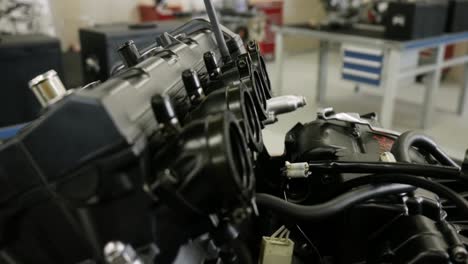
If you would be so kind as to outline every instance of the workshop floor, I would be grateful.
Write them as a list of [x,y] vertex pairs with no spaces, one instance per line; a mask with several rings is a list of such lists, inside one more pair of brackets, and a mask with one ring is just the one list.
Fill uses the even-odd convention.
[[[284,83],[282,93],[306,96],[308,103],[307,107],[290,114],[279,117],[279,122],[267,128],[264,132],[265,143],[271,154],[279,154],[283,152],[284,134],[294,125],[298,122],[307,122],[315,119],[315,113],[318,108],[332,106],[336,111],[345,112],[356,112],[360,113],[379,112],[382,99],[378,88],[362,87],[357,94],[352,83],[341,81],[340,77],[339,54],[330,55],[330,66],[328,80],[328,88],[326,104],[319,105],[315,102],[317,67],[317,52],[310,52],[288,56],[285,61]],[[443,82],[437,101],[437,110],[431,126],[423,131],[438,142],[449,154],[458,159],[462,159],[468,147],[468,117],[463,118],[455,115],[461,84]],[[392,129],[397,131],[418,130],[421,116],[421,105],[423,98],[424,85],[419,84],[401,84],[398,96],[395,115]],[[276,63],[272,62],[268,65],[270,74],[273,75]]]

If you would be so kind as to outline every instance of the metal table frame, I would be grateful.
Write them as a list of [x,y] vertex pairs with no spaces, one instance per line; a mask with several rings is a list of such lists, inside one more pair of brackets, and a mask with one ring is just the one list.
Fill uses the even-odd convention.
[[[394,41],[339,33],[335,33],[291,26],[273,27],[276,34],[276,47],[275,56],[276,62],[275,87],[281,93],[283,80],[284,56],[284,35],[304,36],[320,40],[317,88],[317,102],[324,102],[326,96],[328,59],[330,43],[344,43],[381,49],[384,53],[384,61],[382,78],[383,102],[381,106],[380,121],[383,127],[391,128],[399,80],[409,77],[413,77],[422,74],[427,74],[424,102],[422,110],[421,128],[427,128],[430,124],[434,111],[437,94],[440,86],[443,69],[458,65],[464,65],[464,79],[458,106],[458,115],[468,117],[468,54],[449,60],[444,60],[445,49],[449,45],[468,41],[468,32],[441,35],[437,37],[408,41]],[[417,51],[430,48],[436,48],[437,52],[435,63],[410,69],[400,67],[403,53],[409,51]]]

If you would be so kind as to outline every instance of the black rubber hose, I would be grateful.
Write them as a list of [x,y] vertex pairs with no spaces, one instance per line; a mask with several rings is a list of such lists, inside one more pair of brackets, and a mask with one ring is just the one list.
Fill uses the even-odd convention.
[[337,161],[322,161],[317,162],[309,162],[310,172],[339,173],[355,173],[378,174],[398,173],[409,174],[417,176],[422,176],[440,179],[468,180],[468,179],[462,177],[461,169],[451,166],[446,166],[422,164],[406,163],[398,162],[400,163],[386,162],[359,162]]
[[388,185],[374,185],[362,186],[339,196],[325,203],[314,205],[300,205],[291,203],[277,197],[267,194],[256,194],[256,200],[259,208],[269,209],[283,215],[301,220],[310,221],[321,221],[336,215],[337,214],[350,207],[367,200],[382,196],[393,194],[397,194],[409,192],[414,190],[412,186],[397,184],[390,184]]
[[423,178],[410,175],[400,174],[376,174],[361,177],[348,181],[344,183],[344,187],[351,188],[356,188],[354,187],[370,184],[378,184],[393,183],[406,184],[421,188],[432,192],[440,196],[448,199],[454,203],[462,212],[468,218],[468,202],[460,195],[454,191],[447,187],[439,183]]
[[391,152],[394,154],[397,161],[411,163],[410,149],[413,147],[426,151],[430,154],[439,162],[443,165],[456,167],[459,168],[461,167],[449,157],[432,139],[427,136],[417,132],[413,131],[409,131],[402,134],[394,143]]

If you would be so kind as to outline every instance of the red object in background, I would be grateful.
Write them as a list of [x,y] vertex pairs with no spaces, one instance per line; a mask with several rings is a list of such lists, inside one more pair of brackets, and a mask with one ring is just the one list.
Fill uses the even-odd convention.
[[[455,45],[450,45],[446,47],[444,57],[445,60],[448,60],[453,58],[455,54]],[[450,68],[447,68],[443,70],[444,74],[447,74],[449,72]]]
[[[160,21],[162,21],[176,19],[176,16],[172,14],[166,14],[159,12],[158,11],[154,5],[139,5],[138,10],[139,8],[140,18],[141,22]],[[181,12],[181,8],[179,7],[172,7],[168,9],[171,11],[175,14],[176,13]]]
[[446,47],[445,56],[445,60],[450,59],[454,57],[455,47],[455,45],[450,45]]
[[[283,1],[271,1],[273,2],[258,3],[254,5],[267,16],[267,22],[265,28],[265,39],[259,43],[260,48],[263,55],[268,59],[273,59],[275,50],[275,35],[271,27],[273,25],[283,25]],[[139,5],[139,10],[141,22],[158,21],[169,20],[177,18],[173,15],[162,14],[152,5]],[[179,8],[169,8],[175,13],[179,12],[182,10]]]
[[[446,46],[444,57],[444,60],[448,60],[453,58],[455,54],[455,45],[450,45]],[[435,55],[435,51],[432,49],[427,49],[429,50],[424,50],[420,52],[420,55],[424,58],[433,58]],[[450,68],[447,68],[443,70],[443,73],[446,74],[449,72]]]
[[256,7],[265,14],[267,18],[267,22],[265,28],[265,39],[259,43],[260,48],[263,55],[268,59],[273,59],[275,50],[275,34],[272,30],[272,25],[283,25],[283,1],[274,1],[272,2],[255,4],[255,8]]
[[[444,57],[445,60],[453,58],[454,54],[454,50],[455,46],[453,45],[448,45],[446,48],[445,52]],[[425,50],[421,51],[421,55],[424,56],[429,57],[434,56],[433,50],[429,49],[427,50]]]

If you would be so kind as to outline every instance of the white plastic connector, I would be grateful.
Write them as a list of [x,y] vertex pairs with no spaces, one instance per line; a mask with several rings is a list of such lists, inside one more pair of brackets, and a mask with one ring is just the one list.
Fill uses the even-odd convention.
[[295,163],[291,163],[287,161],[286,160],[285,167],[285,176],[289,178],[307,178],[310,174],[309,169],[309,165],[307,162]]
[[259,264],[291,264],[293,255],[294,246],[294,242],[288,238],[284,238],[262,237],[262,243],[260,255]]

